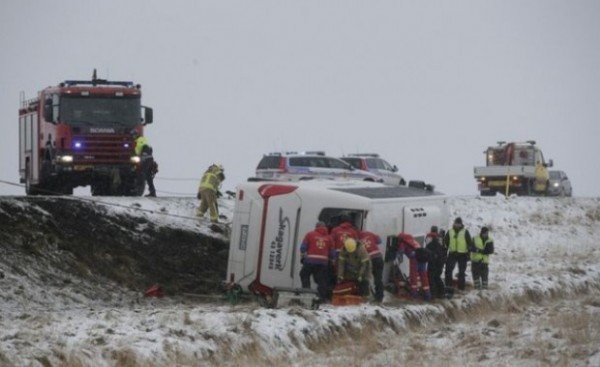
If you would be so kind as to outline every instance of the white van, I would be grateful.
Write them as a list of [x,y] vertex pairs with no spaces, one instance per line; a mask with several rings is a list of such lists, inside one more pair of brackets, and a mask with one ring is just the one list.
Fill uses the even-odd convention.
[[[384,270],[384,285],[388,282],[392,261],[395,256],[396,236],[403,231],[411,234],[422,243],[432,224],[444,229],[449,222],[449,210],[447,196],[439,193],[402,186],[391,186],[373,182],[316,180],[289,183],[283,182],[251,182],[238,185],[231,235],[226,283],[237,286],[256,295],[268,298],[272,296],[275,289],[302,288],[299,273],[301,268],[299,247],[306,233],[313,230],[317,221],[324,221],[330,228],[336,225],[341,214],[351,215],[357,229],[373,231],[379,235],[384,243],[382,250],[386,263]],[[408,273],[405,267],[402,272]]]

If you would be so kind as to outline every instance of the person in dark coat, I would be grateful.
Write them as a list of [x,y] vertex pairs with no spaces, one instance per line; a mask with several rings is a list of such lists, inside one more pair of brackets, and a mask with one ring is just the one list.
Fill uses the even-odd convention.
[[156,197],[156,190],[154,184],[154,177],[156,173],[156,166],[153,156],[153,150],[145,137],[140,135],[136,130],[132,130],[130,133],[134,140],[134,153],[140,157],[140,181],[144,182],[147,184],[149,192],[145,197]]
[[445,287],[442,278],[442,274],[447,258],[447,249],[440,240],[440,236],[437,226],[432,226],[430,232],[426,236],[425,240],[426,244],[426,249],[429,250],[431,257],[428,267],[428,272],[431,288],[433,298],[444,298],[445,294]]
[[454,293],[453,274],[456,265],[458,265],[458,289],[464,291],[466,283],[466,270],[470,255],[470,250],[473,246],[472,238],[469,232],[464,226],[461,218],[457,217],[454,222],[452,228],[446,232],[444,239],[444,243],[448,248],[448,255],[445,267],[445,281],[446,297],[451,299]]

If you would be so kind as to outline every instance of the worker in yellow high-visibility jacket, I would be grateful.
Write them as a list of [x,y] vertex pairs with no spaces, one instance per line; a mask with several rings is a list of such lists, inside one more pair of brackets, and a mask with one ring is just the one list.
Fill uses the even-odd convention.
[[214,223],[218,223],[217,197],[221,183],[225,178],[223,165],[212,164],[203,174],[199,187],[197,196],[201,201],[197,214],[201,218],[203,217],[207,210],[209,211],[210,221]]

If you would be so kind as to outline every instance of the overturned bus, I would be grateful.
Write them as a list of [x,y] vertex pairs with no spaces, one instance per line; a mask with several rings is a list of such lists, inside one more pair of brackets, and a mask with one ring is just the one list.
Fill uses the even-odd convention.
[[[341,215],[350,216],[356,228],[377,233],[384,243],[381,249],[385,260],[383,281],[385,285],[390,279],[391,268],[397,249],[396,236],[401,232],[409,233],[422,243],[432,224],[444,229],[449,222],[448,197],[440,193],[404,186],[390,186],[378,183],[359,181],[343,181],[325,180],[321,181],[303,181],[291,183],[275,182],[249,182],[238,185],[234,210],[226,282],[229,286],[253,293],[260,302],[268,306],[277,306],[271,301],[280,292],[294,290],[300,293],[301,283],[299,273],[301,268],[300,246],[305,234],[314,229],[316,221],[324,221],[330,229],[338,224]],[[406,275],[408,266],[406,260],[401,266]]]

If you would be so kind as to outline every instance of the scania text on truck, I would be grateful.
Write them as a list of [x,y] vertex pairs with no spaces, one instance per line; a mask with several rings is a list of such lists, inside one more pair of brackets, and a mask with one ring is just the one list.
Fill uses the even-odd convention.
[[138,196],[143,193],[145,184],[139,174],[140,158],[135,155],[131,131],[135,130],[143,136],[144,126],[153,121],[153,109],[141,105],[141,86],[129,81],[110,81],[96,78],[95,70],[91,80],[67,80],[56,86],[44,88],[36,98],[26,100],[22,92],[19,113],[19,170],[21,183],[25,183],[27,194],[70,195],[75,187],[91,185],[91,195],[115,195]]
[[542,151],[533,140],[523,142],[509,142],[499,141],[497,146],[489,146],[484,153],[486,157],[486,166],[474,167],[474,176],[478,183],[478,189],[482,196],[491,196],[499,192],[506,195],[512,194],[523,195],[546,195],[548,186],[548,172],[547,167],[552,167],[553,163],[551,159],[546,163]]

